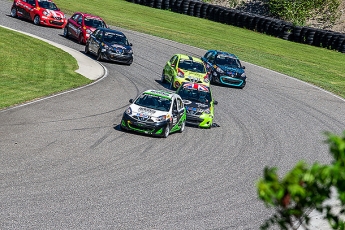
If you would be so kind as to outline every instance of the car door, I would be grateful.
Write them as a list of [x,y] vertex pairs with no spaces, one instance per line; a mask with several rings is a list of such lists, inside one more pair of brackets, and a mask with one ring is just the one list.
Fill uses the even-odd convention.
[[98,40],[102,38],[102,31],[97,29],[97,30],[94,31],[89,38],[89,48],[90,52],[97,54],[99,47]]
[[31,20],[33,20],[35,16],[35,7],[38,6],[36,0],[27,0],[27,4],[28,2],[26,9],[25,7],[26,14],[27,16],[25,17]]
[[78,13],[75,14],[69,19],[68,24],[68,30],[70,34],[73,38],[78,38],[77,32],[78,34],[78,29],[79,25],[78,24],[78,20],[81,19],[81,15]]
[[172,127],[173,127],[177,124],[178,124],[182,117],[184,113],[185,108],[184,107],[183,101],[179,97],[175,97],[177,98],[174,98],[173,105],[172,114],[173,118],[172,123]]
[[176,76],[176,71],[178,60],[178,55],[174,55],[169,61],[166,65],[165,68],[165,74],[167,75],[167,79],[169,82],[173,81],[174,76]]

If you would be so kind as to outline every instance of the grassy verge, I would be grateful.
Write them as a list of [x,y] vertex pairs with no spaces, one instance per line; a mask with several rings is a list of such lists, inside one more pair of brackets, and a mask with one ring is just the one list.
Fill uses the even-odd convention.
[[165,38],[204,49],[220,49],[234,53],[239,56],[242,60],[280,72],[313,84],[325,89],[345,98],[345,73],[344,69],[345,55],[338,52],[312,46],[287,41],[251,31],[195,17],[180,14],[165,10],[152,8],[128,2],[124,0],[102,0],[102,3],[97,3],[92,0],[76,1],[72,0],[55,0],[55,3],[68,14],[78,11],[90,12],[101,16],[111,25],[133,30]]
[[0,74],[1,78],[0,85],[0,109],[21,103],[76,87],[90,83],[90,80],[74,72],[78,67],[76,60],[69,54],[44,42],[16,32],[0,27]]

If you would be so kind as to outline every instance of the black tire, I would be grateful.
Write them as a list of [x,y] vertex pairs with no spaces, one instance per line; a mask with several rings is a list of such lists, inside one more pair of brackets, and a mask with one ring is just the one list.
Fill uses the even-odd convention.
[[175,88],[173,84],[174,81],[174,77],[172,77],[169,87],[170,90],[174,90]]
[[102,61],[102,59],[101,50],[99,49],[97,53],[96,60],[98,61]]
[[68,24],[64,27],[63,35],[66,39],[67,38],[69,37],[68,30]]
[[40,25],[40,19],[39,15],[35,15],[34,18],[33,23],[36,25]]
[[79,45],[80,44],[84,44],[85,42],[84,43],[84,39],[82,35],[83,34],[80,34],[78,40]]
[[12,7],[11,10],[10,15],[12,16],[10,17],[17,18],[17,8],[16,7]]
[[165,78],[164,71],[163,69],[161,77],[161,83],[166,83],[167,82]]
[[182,133],[183,132],[185,128],[185,123],[187,122],[183,121],[180,128],[179,132]]
[[89,45],[88,42],[85,46],[85,54],[89,54],[90,53],[89,49]]
[[167,128],[165,128],[163,133],[162,136],[163,138],[167,138],[170,133],[170,127],[168,123],[166,127]]

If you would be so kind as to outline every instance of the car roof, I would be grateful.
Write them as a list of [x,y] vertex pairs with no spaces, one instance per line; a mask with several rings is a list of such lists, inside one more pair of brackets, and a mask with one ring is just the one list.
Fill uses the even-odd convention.
[[207,52],[212,52],[210,51],[217,53],[218,56],[224,55],[222,56],[227,56],[238,59],[238,58],[235,54],[220,50],[210,50]]
[[205,85],[200,83],[190,82],[183,82],[180,87],[180,89],[183,88],[190,89],[194,89],[199,91],[210,92],[210,87],[209,87]]
[[184,59],[188,60],[188,59],[194,62],[198,62],[202,63],[202,60],[199,58],[184,54],[176,54],[181,58],[179,59]]
[[99,16],[87,13],[81,12],[76,12],[73,14],[77,14],[78,13],[84,16],[85,17],[90,17],[94,18],[103,19]]
[[148,94],[161,97],[169,99],[172,99],[173,97],[180,96],[175,93],[176,92],[171,92],[163,90],[159,90],[149,89],[151,90],[147,90],[142,93],[143,94]]
[[107,28],[104,28],[100,27],[96,29],[106,32],[115,33],[119,34],[124,35],[124,33],[120,31]]

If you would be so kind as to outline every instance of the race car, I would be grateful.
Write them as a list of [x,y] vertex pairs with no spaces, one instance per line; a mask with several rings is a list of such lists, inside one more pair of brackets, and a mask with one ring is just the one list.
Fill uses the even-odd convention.
[[81,44],[85,44],[90,35],[93,31],[99,27],[104,28],[108,28],[107,24],[104,21],[101,17],[94,15],[81,12],[76,12],[67,20],[67,24],[64,28],[64,34],[63,32],[64,37],[68,38],[70,37],[75,39]]
[[124,111],[120,126],[121,129],[128,130],[150,135],[158,136],[166,138],[170,133],[177,132],[183,132],[185,128],[186,116],[186,111],[181,97],[177,93],[160,90],[146,90],[139,95],[135,100],[131,99],[128,101],[132,104]]
[[239,58],[235,55],[227,52],[216,50],[208,50],[202,58],[201,58],[210,74],[209,73],[210,80],[212,84],[221,84],[234,87],[240,88],[244,88],[246,84],[246,74],[244,70],[246,66],[242,66]]
[[54,27],[59,28],[64,28],[67,22],[65,14],[57,7],[53,1],[49,0],[14,0],[13,4],[11,8],[11,16],[16,17],[23,18],[32,21],[36,25],[42,25]]
[[177,94],[181,96],[185,106],[187,115],[186,122],[187,124],[197,126],[201,128],[211,128],[213,124],[214,114],[214,106],[219,103],[213,99],[210,87],[197,83],[186,82],[181,85],[177,91]]
[[101,28],[99,27],[91,34],[86,43],[85,48],[85,52],[86,54],[90,53],[96,56],[96,60],[100,61],[104,60],[113,61],[129,65],[131,65],[133,61],[133,56],[132,43],[129,43],[126,36],[121,31],[114,30],[107,28]]
[[166,63],[162,72],[161,81],[162,83],[169,82],[170,84],[169,88],[174,89],[178,88],[184,82],[194,82],[203,84],[209,87],[210,83],[208,76],[205,66],[201,59],[187,55],[183,54],[176,54]]

